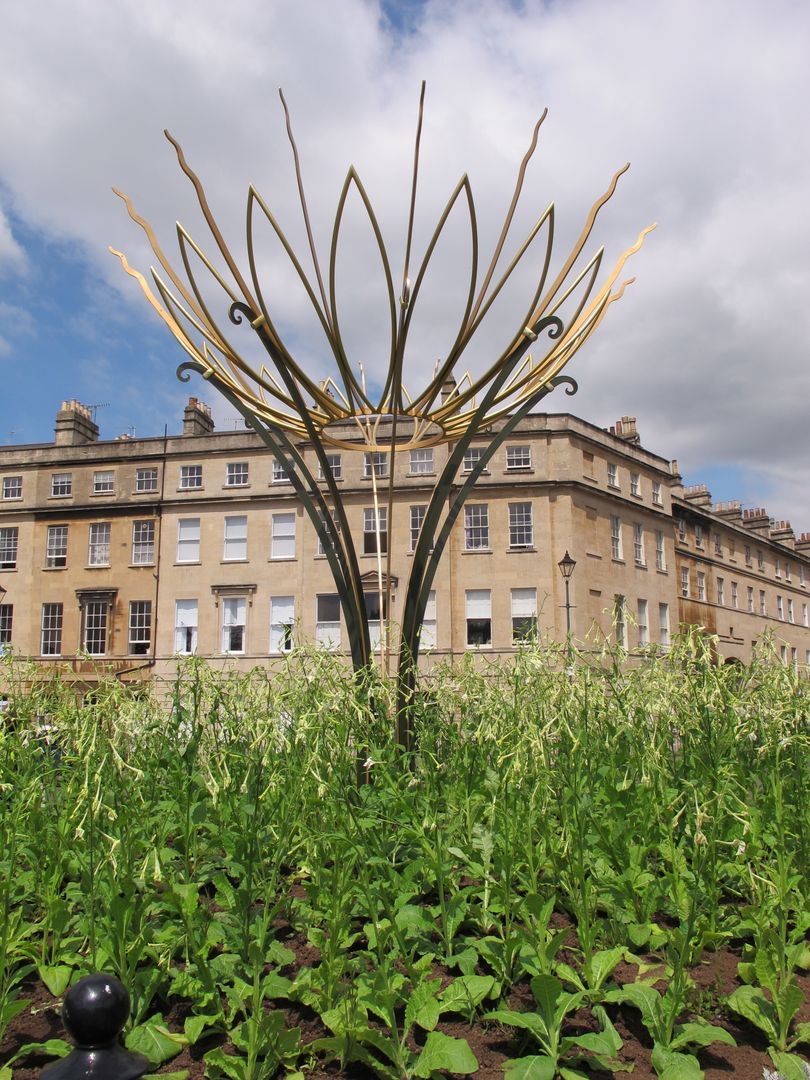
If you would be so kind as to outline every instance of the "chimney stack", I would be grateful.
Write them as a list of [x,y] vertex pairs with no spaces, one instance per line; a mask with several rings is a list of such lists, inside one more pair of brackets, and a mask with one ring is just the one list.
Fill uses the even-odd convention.
[[767,512],[764,508],[754,508],[744,510],[742,514],[742,523],[745,528],[758,535],[768,538],[770,533],[770,518]]
[[77,446],[98,441],[99,428],[92,418],[91,409],[73,399],[68,401],[63,401],[56,417],[55,434],[55,446]]
[[684,498],[691,504],[702,508],[711,509],[712,505],[711,494],[708,489],[706,484],[698,484],[696,485],[688,485],[684,492]]
[[195,397],[190,397],[184,411],[183,426],[183,436],[208,435],[215,429],[210,407]]

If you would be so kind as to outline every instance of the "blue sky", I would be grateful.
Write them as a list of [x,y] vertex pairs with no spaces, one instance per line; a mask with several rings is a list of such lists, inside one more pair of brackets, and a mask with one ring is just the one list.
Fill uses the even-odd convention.
[[[631,267],[638,280],[571,366],[581,388],[577,398],[548,402],[606,427],[624,413],[637,415],[644,445],[678,461],[688,482],[707,482],[716,500],[737,498],[810,530],[807,502],[810,293],[810,141],[803,137],[810,80],[803,44],[810,38],[810,8],[779,0],[765,8],[754,0],[715,3],[572,0],[564,4],[421,0],[347,0],[336,6],[305,0],[293,7],[241,0],[227,14],[213,0],[99,4],[90,0],[46,0],[7,8],[0,48],[0,443],[49,441],[58,404],[70,396],[96,406],[103,437],[178,430],[185,397],[207,389],[179,384],[173,374],[183,355],[106,248],[119,246],[141,270],[151,261],[143,239],[110,189],[116,183],[132,196],[174,256],[173,223],[178,217],[201,237],[193,200],[161,132],[166,125],[180,138],[231,236],[242,230],[246,184],[254,181],[286,225],[295,221],[295,191],[276,89],[281,85],[290,104],[319,245],[328,252],[328,231],[345,168],[357,164],[394,251],[402,240],[419,81],[428,80],[416,241],[425,239],[460,172],[469,171],[483,235],[493,241],[536,117],[550,107],[525,192],[524,230],[553,198],[561,243],[570,235],[617,166],[633,161],[595,236],[611,261],[653,219],[660,223]],[[413,358],[415,383],[431,367],[465,254],[460,237],[458,250],[436,271],[423,355]],[[353,282],[344,294],[346,331],[370,372],[376,355],[374,286]],[[304,361],[318,370],[323,352],[283,274],[267,262],[283,322]],[[235,422],[226,405],[211,400],[220,427]],[[345,265],[364,250],[360,236]]]

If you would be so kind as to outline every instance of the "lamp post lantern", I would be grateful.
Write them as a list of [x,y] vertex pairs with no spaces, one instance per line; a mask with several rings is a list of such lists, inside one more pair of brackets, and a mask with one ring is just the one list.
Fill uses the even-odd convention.
[[558,565],[565,584],[566,632],[567,651],[569,668],[572,664],[571,614],[570,591],[570,581],[577,563],[570,555],[567,549],[564,556],[559,562]]

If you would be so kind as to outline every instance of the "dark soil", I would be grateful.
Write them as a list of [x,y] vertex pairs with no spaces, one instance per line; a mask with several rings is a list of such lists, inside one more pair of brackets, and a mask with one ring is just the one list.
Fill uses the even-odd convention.
[[[732,1033],[738,1045],[733,1047],[716,1044],[697,1053],[708,1080],[762,1080],[763,1068],[772,1068],[761,1033],[724,1007],[725,998],[739,985],[737,974],[738,952],[728,949],[705,954],[703,961],[691,971],[693,1011]],[[531,1044],[519,1034],[494,1023],[469,1023],[444,1017],[437,1028],[448,1035],[466,1039],[481,1067],[475,1075],[483,1080],[500,1080],[506,1060],[534,1052]],[[29,1008],[13,1020],[0,1049],[0,1066],[24,1044],[65,1037],[60,1015],[61,1002],[53,998],[35,976],[26,983],[23,996],[33,1000]],[[607,1009],[624,1043],[619,1056],[632,1072],[633,1080],[647,1080],[656,1076],[650,1062],[651,1042],[637,1011],[624,1005]],[[234,1050],[222,1036],[204,1039],[165,1064],[159,1072],[188,1071],[189,1080],[202,1080],[205,1074],[203,1055],[217,1045]],[[328,1034],[317,1013],[304,1005],[291,1003],[284,1008],[287,1026],[300,1028],[304,1045]],[[374,1075],[366,1066],[353,1065],[342,1071],[336,1063],[314,1057],[309,1065],[301,1065],[310,1080],[336,1080],[342,1076],[354,1080],[369,1080]],[[297,953],[293,971],[317,960],[317,952],[303,936],[280,928],[285,945]],[[36,1080],[50,1059],[32,1052],[14,1070],[14,1080]],[[163,1005],[169,1029],[181,1031],[190,1003],[178,1000]],[[528,984],[518,984],[509,996],[508,1008],[526,1010],[533,1005]],[[570,1032],[587,1031],[595,1026],[589,1009],[569,1017]],[[805,1000],[797,1021],[810,1021],[810,976],[798,976]],[[619,984],[634,980],[637,970],[633,965],[620,965],[614,974]],[[424,1033],[417,1033],[417,1042],[423,1041]],[[445,976],[444,969],[437,969],[436,975]],[[594,1073],[594,1078],[608,1074]]]

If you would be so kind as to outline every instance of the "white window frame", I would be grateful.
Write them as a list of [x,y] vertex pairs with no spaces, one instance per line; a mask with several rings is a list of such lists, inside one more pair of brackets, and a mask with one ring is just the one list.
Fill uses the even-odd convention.
[[175,604],[175,653],[182,655],[193,655],[197,650],[199,611],[198,599],[176,599]]
[[680,573],[681,580],[680,584],[681,594],[682,598],[689,598],[690,592],[690,575],[688,567],[682,566]]
[[228,596],[220,595],[219,600],[220,610],[221,650],[222,655],[245,655],[247,651],[247,613],[248,601],[245,595],[234,595]]
[[9,603],[0,603],[0,658],[4,653],[12,644],[13,624],[13,604]]
[[248,520],[247,515],[234,515],[224,517],[223,562],[246,562],[248,557]]
[[152,627],[152,605],[151,600],[129,601],[128,643],[128,655],[148,655],[151,647]]
[[[342,470],[341,455],[338,453],[328,453],[325,455],[330,475],[333,480],[340,480],[342,477]],[[318,476],[319,480],[329,479],[324,472],[323,465],[319,463]]]
[[480,461],[484,454],[484,448],[480,447],[469,447],[465,452],[462,463],[462,473],[471,473]]
[[697,601],[706,601],[706,575],[704,571],[697,570]]
[[537,589],[533,587],[511,588],[511,598],[512,644],[519,645],[535,640],[537,635]]
[[64,609],[63,602],[47,602],[42,604],[40,630],[40,656],[61,656]]
[[249,486],[249,463],[246,461],[226,462],[226,472],[225,487],[232,488],[245,487]]
[[491,589],[486,589],[465,590],[466,648],[492,648],[492,638]]
[[607,462],[607,486],[618,491],[620,489],[618,479],[618,465],[614,462]]
[[777,612],[777,616],[779,620],[784,621],[784,601],[782,595],[777,594],[776,599]]
[[661,481],[652,481],[652,503],[657,506],[663,505]]
[[637,603],[637,620],[638,642],[639,649],[649,646],[648,603],[647,599],[642,598],[638,598]]
[[68,539],[68,525],[53,525],[47,527],[46,544],[46,555],[45,564],[47,568],[52,569],[56,568],[61,569],[67,567]]
[[716,579],[717,597],[717,602],[719,606],[725,606],[725,582],[723,577],[719,577]]
[[694,536],[695,546],[702,549],[704,545],[704,533],[702,525],[698,524],[694,524]]
[[131,559],[132,565],[153,565],[155,560],[155,523],[154,519],[133,520],[132,533],[132,550]]
[[419,448],[410,450],[409,455],[409,473],[412,475],[431,475],[435,473],[434,452],[433,447],[427,448]]
[[201,464],[194,464],[180,466],[180,479],[179,486],[180,490],[199,490],[203,488],[203,468]]
[[135,489],[136,493],[142,493],[157,492],[158,488],[158,469],[155,467],[136,468],[136,476]]
[[527,444],[519,444],[506,447],[506,471],[530,471],[532,467],[531,447]]
[[111,523],[107,522],[90,523],[88,533],[88,566],[97,567],[108,567],[110,563],[111,531]]
[[488,504],[484,503],[465,504],[465,551],[490,551]]
[[754,613],[755,608],[754,603],[755,603],[754,596],[754,588],[751,586],[747,586],[747,609],[749,613]]
[[93,481],[92,492],[94,495],[101,494],[113,494],[115,489],[115,474],[114,470],[98,470],[93,473]]
[[436,591],[431,589],[426,606],[419,635],[420,651],[427,651],[434,650],[438,647],[437,630],[437,618]]
[[663,530],[656,530],[656,570],[665,572],[667,568],[666,566],[665,545],[665,535]]
[[802,625],[806,627],[810,626],[810,616],[808,612],[808,605],[805,601],[802,604]]
[[16,569],[18,557],[19,543],[19,526],[2,526],[0,529],[0,570],[11,570]]
[[82,608],[81,632],[82,650],[91,656],[103,656],[108,654],[109,642],[110,602],[106,599],[88,599],[84,601]]
[[419,504],[409,506],[409,549],[412,554],[415,551],[427,511],[427,504]]
[[[320,557],[326,556],[326,550],[320,535],[316,533],[317,537],[317,555]],[[335,530],[340,534],[340,522],[335,509],[330,509],[330,514],[333,524]],[[321,520],[325,522],[324,516],[320,513]]]
[[611,556],[614,561],[622,561],[623,557],[621,519],[616,515],[612,515],[610,519],[611,529]]
[[269,651],[274,654],[279,654],[291,652],[293,647],[293,630],[295,619],[294,604],[295,606],[294,595],[270,597],[270,634]]
[[627,649],[627,620],[626,597],[621,594],[615,594],[613,605],[613,623],[616,645],[624,649]]
[[378,539],[379,541],[379,552],[384,555],[388,550],[388,512],[387,507],[364,507],[363,512],[363,555],[376,555],[378,551]]
[[639,472],[630,472],[630,494],[637,498],[641,498],[641,489],[640,491],[641,477]]
[[72,495],[72,472],[52,473],[51,480],[51,497],[67,497]]
[[646,566],[644,546],[644,532],[642,523],[634,523],[634,561],[637,566]]
[[794,601],[792,597],[787,597],[787,621],[792,624],[795,623]]
[[659,610],[659,641],[662,649],[667,649],[670,644],[669,604],[664,602],[659,602],[658,608]]
[[509,549],[532,549],[534,544],[533,531],[533,507],[530,501],[514,503],[508,503]]
[[17,500],[22,498],[23,486],[23,477],[19,475],[3,477],[2,486],[2,500]]
[[733,580],[731,582],[731,607],[737,610],[738,606],[738,582]]
[[201,562],[201,520],[198,516],[193,518],[179,518],[177,522],[177,537],[176,560],[177,564],[184,563],[194,564]]
[[273,513],[271,519],[271,549],[270,556],[271,560],[294,560],[296,556],[296,515],[295,510],[281,513]]
[[389,453],[386,451],[371,451],[369,452],[364,452],[363,465],[363,479],[369,480],[372,479],[372,469],[374,478],[379,479],[388,477],[389,473]]
[[[316,594],[316,619],[315,640],[320,647],[330,650],[338,650],[341,645],[341,608],[338,594]],[[337,613],[337,620],[333,617]]]
[[761,589],[759,591],[760,615],[765,616],[767,613],[766,594],[765,590]]
[[290,476],[282,461],[277,458],[273,458],[272,465],[272,484],[291,483]]

